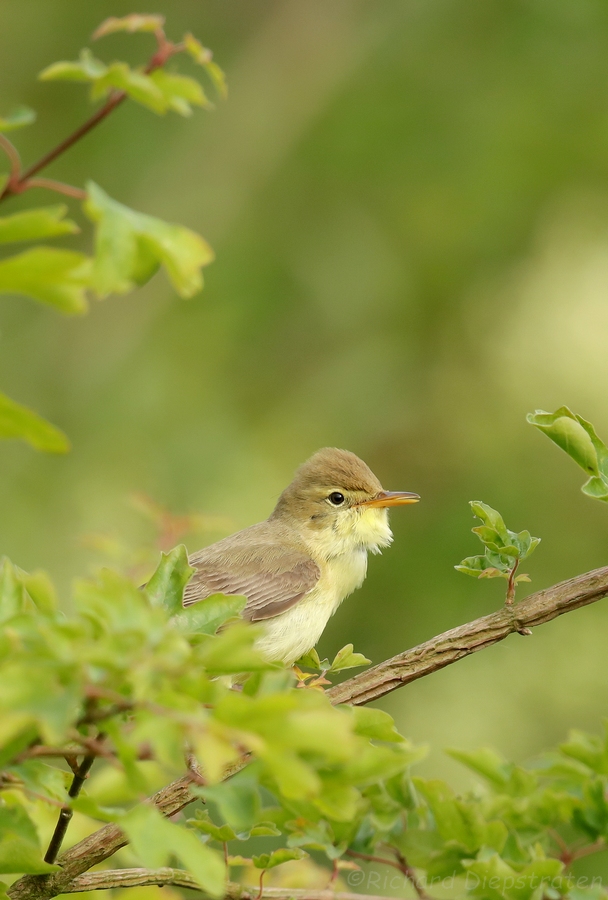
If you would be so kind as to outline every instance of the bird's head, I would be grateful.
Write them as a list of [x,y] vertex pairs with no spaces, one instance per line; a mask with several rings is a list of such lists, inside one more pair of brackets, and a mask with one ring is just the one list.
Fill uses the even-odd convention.
[[367,465],[352,452],[335,448],[325,448],[318,451],[298,469],[292,482],[281,495],[270,519],[282,518],[298,529],[302,537],[325,543],[329,553],[358,548],[379,552],[379,548],[390,543],[392,536],[388,522],[388,508],[419,502],[419,496],[413,492],[386,492],[377,478]]

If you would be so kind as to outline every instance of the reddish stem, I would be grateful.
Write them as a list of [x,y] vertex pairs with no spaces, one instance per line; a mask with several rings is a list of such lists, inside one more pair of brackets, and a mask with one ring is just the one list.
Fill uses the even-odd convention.
[[[126,99],[127,95],[125,91],[114,91],[109,96],[105,104],[89,117],[82,125],[23,172],[21,173],[18,153],[10,141],[0,135],[0,144],[11,160],[12,168],[11,177],[0,195],[0,202],[9,196],[21,193],[31,187],[45,187],[82,199],[86,197],[85,191],[45,179],[36,179],[36,184],[31,183],[32,176],[38,173],[70,148],[103,120]],[[175,44],[167,39],[161,28],[156,31],[157,49],[144,70],[145,74],[149,74],[156,69],[163,67],[170,58],[184,49],[183,44]]]

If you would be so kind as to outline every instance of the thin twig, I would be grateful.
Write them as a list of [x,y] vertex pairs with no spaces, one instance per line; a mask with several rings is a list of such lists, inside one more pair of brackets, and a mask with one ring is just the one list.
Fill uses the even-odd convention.
[[401,865],[395,860],[384,858],[347,849],[344,854],[347,856],[365,861],[389,866],[395,868],[400,871],[402,871]]
[[[85,122],[58,144],[20,174],[20,165],[13,173],[0,196],[0,202],[10,196],[21,193],[31,186],[49,187],[53,190],[58,190],[59,182],[43,185],[40,178],[37,185],[31,185],[31,179],[80,140],[102,121],[128,97],[126,91],[112,91],[104,104],[89,117]],[[145,74],[149,74],[153,71],[164,66],[171,57],[184,49],[182,44],[172,44],[160,29],[156,35],[157,48],[144,70]],[[10,156],[10,152],[6,144],[10,144],[19,160],[17,152],[10,142],[3,138],[0,144]],[[83,199],[81,194],[73,193],[69,195]],[[73,191],[81,190],[73,187]],[[85,197],[87,192],[81,192]],[[63,189],[61,193],[68,193]]]
[[16,148],[9,139],[0,132],[0,146],[4,151],[10,162],[11,168],[10,180],[17,180],[19,177],[21,166],[20,156]]
[[[449,665],[470,654],[500,641],[524,626],[536,626],[608,596],[608,567],[603,567],[531,595],[508,610],[502,609],[495,613],[449,631],[328,690],[327,695],[333,704],[365,704],[406,684]],[[60,858],[61,871],[42,878],[38,876],[22,876],[7,890],[12,900],[45,900],[70,890],[69,886],[75,878],[110,857],[127,842],[127,838],[116,824],[108,824],[67,850]],[[192,782],[189,774],[168,785],[149,799],[166,816],[171,816],[196,799],[190,789]],[[250,758],[244,757],[227,770],[225,778],[244,768]]]
[[402,873],[412,886],[421,900],[432,900],[424,889],[415,872],[401,853],[394,848],[389,848],[395,853],[396,859],[389,859],[372,855],[365,854],[348,849],[345,855],[354,858],[389,866],[395,868]]
[[[54,863],[60,850],[69,824],[73,815],[73,810],[68,807],[64,807],[61,811],[53,834],[43,861],[50,863]],[[84,757],[84,758],[73,778],[68,794],[70,799],[76,798],[79,794],[88,776],[88,774],[95,760],[96,756],[92,754]]]
[[572,851],[571,856],[573,861],[577,860],[596,853],[604,851],[608,848],[604,838],[600,838],[592,844],[581,847]]
[[400,865],[401,870],[416,892],[420,900],[431,900],[430,895],[427,894],[422,884],[418,878],[415,871],[410,865],[400,851],[393,847],[393,852],[394,852]]
[[515,577],[519,564],[519,559],[516,559],[509,573],[506,600],[506,604],[510,606],[514,603],[516,588]]
[[76,199],[83,200],[88,196],[85,190],[53,179],[45,178],[31,178],[22,183],[25,191],[34,188],[42,188],[54,191]]

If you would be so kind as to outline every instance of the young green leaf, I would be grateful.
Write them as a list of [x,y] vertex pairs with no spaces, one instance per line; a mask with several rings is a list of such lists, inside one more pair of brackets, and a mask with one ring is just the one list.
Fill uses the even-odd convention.
[[55,249],[41,246],[27,250],[19,254],[0,261],[0,294],[18,294],[28,296],[65,314],[71,315],[84,313],[87,309],[86,290],[89,285],[91,274],[91,260],[82,254],[72,251]]
[[41,72],[38,77],[40,81],[60,80],[80,82],[94,82],[103,77],[108,72],[105,64],[94,57],[88,49],[83,49],[80,54],[79,60],[75,62],[67,61],[62,61],[51,64]]
[[91,92],[91,99],[95,101],[104,98],[113,91],[123,91],[133,100],[158,114],[164,114],[169,108],[169,104],[165,96],[151,77],[140,69],[133,69],[127,64],[123,62],[115,62],[106,68],[104,73],[92,81]]
[[12,113],[5,117],[0,117],[0,132],[7,132],[18,129],[33,123],[36,119],[36,115],[35,111],[25,106],[19,106]]
[[66,205],[61,204],[56,206],[36,208],[0,218],[0,243],[6,243],[33,240],[61,235],[78,233],[79,229],[77,223],[65,218],[68,209]]
[[220,97],[226,98],[227,94],[227,88],[225,75],[221,68],[212,59],[213,54],[210,50],[202,45],[200,41],[188,32],[184,37],[184,45],[186,51],[198,65],[204,67],[208,75]]
[[190,77],[168,72],[164,69],[157,69],[149,77],[161,93],[167,108],[172,110],[183,116],[191,116],[193,105],[210,109],[211,105],[198,81]]
[[165,16],[155,14],[147,15],[133,13],[122,17],[109,17],[99,26],[93,34],[93,41],[108,35],[122,31],[131,33],[140,32],[153,32],[163,28],[165,21]]
[[185,586],[195,570],[189,565],[187,551],[184,545],[179,545],[168,553],[161,553],[161,560],[156,570],[146,585],[146,592],[154,604],[164,606],[171,616],[182,610],[182,599]]
[[96,224],[96,247],[92,278],[93,286],[99,296],[104,297],[113,292],[126,293],[136,285],[146,283],[162,264],[177,292],[183,297],[191,297],[201,289],[203,283],[201,269],[213,261],[214,253],[202,237],[190,230],[132,210],[112,199],[92,181],[87,185],[88,197],[84,205],[85,214]]
[[268,854],[263,854],[253,857],[253,862],[255,867],[261,869],[271,869],[286,862],[296,860],[300,860],[308,857],[308,854],[300,848],[281,848]]
[[58,866],[49,864],[43,861],[41,850],[35,826],[21,805],[0,807],[0,874],[44,874],[59,870]]
[[193,832],[164,818],[153,805],[140,804],[121,819],[121,827],[128,836],[134,852],[145,866],[156,867],[166,865],[172,855],[176,856],[196,879],[202,889],[213,897],[220,897],[224,894],[225,878],[225,866],[219,855],[199,840]]
[[46,452],[57,453],[69,452],[70,446],[68,439],[60,430],[33,411],[15,402],[3,394],[0,394],[0,439],[22,439],[36,449]]
[[608,448],[597,435],[593,425],[564,406],[552,413],[538,410],[533,414],[527,414],[527,421],[543,432],[572,458],[591,478],[580,489],[587,495],[608,503]]
[[501,515],[491,507],[479,501],[472,501],[470,505],[474,514],[484,523],[471,529],[485,545],[485,554],[466,558],[459,565],[455,566],[456,570],[476,578],[506,578],[509,582],[509,591],[507,602],[512,602],[513,585],[519,581],[529,580],[528,576],[520,575],[514,580],[513,575],[520,561],[528,557],[540,542],[540,538],[533,538],[527,530],[517,533],[508,530]]
[[215,634],[226,622],[239,616],[246,605],[246,597],[228,596],[221,594],[214,594],[185,609],[181,609],[178,625],[190,633]]
[[309,652],[296,661],[296,665],[314,669],[321,671],[323,668],[320,658],[315,648],[312,648]]
[[362,654],[354,652],[353,644],[351,643],[342,648],[336,655],[328,671],[329,672],[338,672],[349,668],[365,666],[371,664],[371,660],[368,659]]

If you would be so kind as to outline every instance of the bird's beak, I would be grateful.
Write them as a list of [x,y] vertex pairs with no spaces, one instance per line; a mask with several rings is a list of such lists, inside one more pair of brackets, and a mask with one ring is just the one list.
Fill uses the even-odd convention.
[[421,499],[418,494],[410,492],[396,492],[382,491],[377,495],[371,499],[360,502],[357,506],[369,508],[386,507],[398,506],[408,504],[416,503]]

